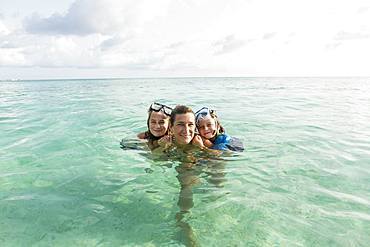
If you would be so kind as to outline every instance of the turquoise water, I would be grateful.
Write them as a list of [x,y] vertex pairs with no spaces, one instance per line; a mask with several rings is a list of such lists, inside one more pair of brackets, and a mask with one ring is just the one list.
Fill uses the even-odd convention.
[[[370,246],[370,79],[364,78],[178,78],[170,79],[63,80],[49,81],[0,81],[0,246]],[[246,149],[244,153],[200,160],[194,168],[186,168],[188,164],[178,159],[161,159],[144,150],[121,150],[118,143],[122,138],[133,139],[138,132],[145,130],[147,107],[155,100],[171,105],[186,104],[196,109],[206,105],[215,108],[228,133],[243,140]]]

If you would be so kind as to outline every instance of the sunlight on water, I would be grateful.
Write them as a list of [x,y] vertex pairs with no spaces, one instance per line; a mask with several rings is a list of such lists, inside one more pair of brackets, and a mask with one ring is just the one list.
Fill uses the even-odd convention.
[[[178,78],[171,79],[69,80],[0,82],[0,246],[367,246],[370,241],[370,84],[367,78]],[[216,109],[223,125],[228,133],[243,140],[246,149],[243,153],[224,155],[218,158],[198,158],[196,167],[178,158],[165,159],[154,156],[144,148],[136,150],[122,150],[119,145],[120,139],[134,140],[137,133],[145,129],[147,108],[153,100],[171,105],[186,104],[196,110],[203,106],[210,106]]]

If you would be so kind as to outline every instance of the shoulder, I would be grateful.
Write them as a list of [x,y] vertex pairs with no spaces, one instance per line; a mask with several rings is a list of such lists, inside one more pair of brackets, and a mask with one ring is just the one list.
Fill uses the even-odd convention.
[[140,139],[147,139],[148,138],[147,133],[148,132],[143,132],[141,133],[140,133],[136,136]]
[[228,150],[228,145],[230,141],[231,137],[228,135],[224,133],[223,134],[219,134],[214,141],[212,148],[212,149],[219,150]]

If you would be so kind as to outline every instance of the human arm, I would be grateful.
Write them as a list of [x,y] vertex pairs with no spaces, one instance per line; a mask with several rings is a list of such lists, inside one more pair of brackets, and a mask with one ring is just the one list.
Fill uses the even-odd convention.
[[203,138],[202,139],[203,143],[205,147],[210,148],[214,145],[213,144],[210,140]]
[[151,150],[156,153],[162,153],[169,149],[172,145],[172,137],[170,135],[166,135],[156,141],[157,147],[155,149]]
[[192,143],[192,145],[196,146],[202,149],[206,147],[203,142],[202,138],[198,135],[195,135],[191,143]]
[[146,132],[141,132],[143,133],[140,133],[136,136],[140,139],[146,139]]

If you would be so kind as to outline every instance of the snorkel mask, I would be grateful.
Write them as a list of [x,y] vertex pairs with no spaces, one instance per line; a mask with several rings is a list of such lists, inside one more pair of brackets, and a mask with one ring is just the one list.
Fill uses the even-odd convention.
[[225,130],[220,123],[216,114],[216,111],[207,107],[203,107],[195,113],[195,122],[198,129],[199,123],[200,121],[205,118],[209,116],[215,120],[216,127],[217,131],[217,136],[218,134],[222,134],[226,131]]
[[195,113],[195,121],[197,126],[199,122],[199,121],[204,118],[208,116],[208,115],[213,118],[215,117],[215,112],[214,110],[210,110],[208,107],[204,107],[202,108]]
[[[151,114],[153,111],[156,112],[160,112],[160,111],[164,113],[167,117],[170,117],[172,112],[172,108],[163,104],[155,102],[151,104],[148,110],[147,128],[148,128],[147,132],[152,139],[158,139],[158,137],[156,137],[150,132],[150,128],[149,123]],[[168,131],[168,129],[166,133],[167,135]]]
[[154,102],[155,103],[152,103],[149,109],[149,111],[153,111],[157,112],[161,111],[168,116],[170,116],[172,111],[172,108],[162,104]]

